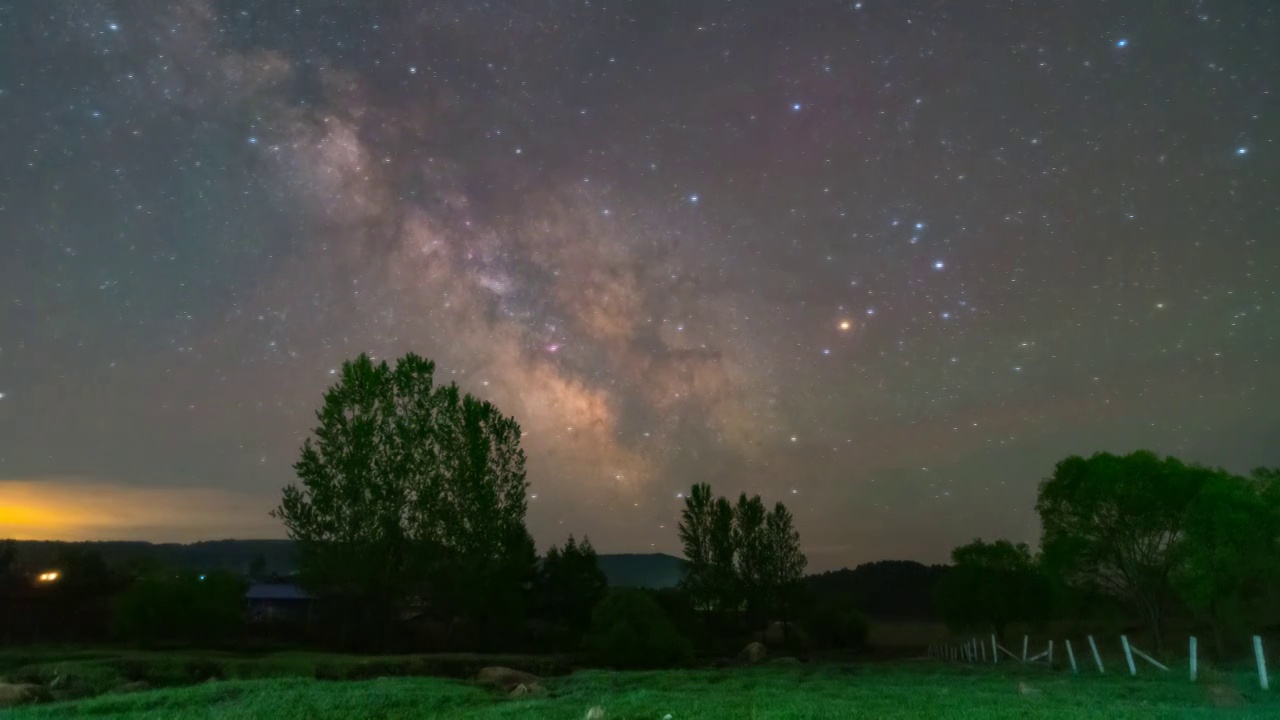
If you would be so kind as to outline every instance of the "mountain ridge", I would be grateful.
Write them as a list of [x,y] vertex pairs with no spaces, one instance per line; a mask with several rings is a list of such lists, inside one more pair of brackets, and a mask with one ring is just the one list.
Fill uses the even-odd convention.
[[[202,541],[191,543],[152,543],[144,541],[50,541],[28,540],[16,541],[18,562],[26,565],[43,566],[55,563],[64,552],[80,549],[97,551],[109,565],[151,559],[190,569],[219,570],[247,573],[257,558],[261,558],[264,572],[268,574],[288,575],[294,571],[293,541],[285,539],[257,540],[227,540]],[[599,554],[598,561],[611,586],[662,589],[676,586],[683,576],[685,560],[662,553]]]

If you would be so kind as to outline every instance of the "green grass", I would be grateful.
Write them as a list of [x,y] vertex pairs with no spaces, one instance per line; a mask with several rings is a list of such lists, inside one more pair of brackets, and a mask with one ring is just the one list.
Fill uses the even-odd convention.
[[[659,720],[670,712],[674,720],[840,718],[1139,718],[1280,717],[1280,693],[1259,691],[1255,676],[1245,672],[1219,673],[1194,686],[1181,676],[1147,673],[1135,678],[1115,674],[1071,676],[1065,673],[1010,665],[998,668],[910,662],[893,664],[762,666],[751,668],[622,673],[586,671],[547,680],[548,697],[516,700],[465,682],[435,678],[387,678],[358,681],[328,681],[302,677],[223,681],[35,706],[0,713],[5,720],[52,720],[66,718],[93,718],[97,720],[235,720],[253,718],[296,720],[459,718],[583,718],[589,707],[603,706],[606,718]],[[1217,708],[1212,698],[1214,689],[1240,700],[1242,708]]]

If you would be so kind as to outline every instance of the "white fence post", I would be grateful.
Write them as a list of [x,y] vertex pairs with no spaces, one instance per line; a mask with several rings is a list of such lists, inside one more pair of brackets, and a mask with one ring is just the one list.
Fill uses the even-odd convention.
[[1024,638],[1022,654],[1022,661],[1026,663],[1028,655],[1028,650],[1029,636],[1024,634]]
[[993,650],[993,656],[992,658],[993,664],[998,664],[998,647],[996,635],[993,633],[991,637],[991,641]]
[[1078,669],[1070,641],[1071,640],[1065,640],[1066,649],[1071,669],[1073,674],[1078,674]]
[[1126,635],[1121,635],[1122,644],[1127,663],[1131,674],[1132,675],[1136,676],[1136,668],[1129,643]]
[[1092,654],[1100,674],[1105,674],[1104,667],[1092,635],[1088,635],[1087,640],[1092,652]]
[[1052,668],[1053,664],[1053,657],[1054,641],[1051,639],[1049,642],[1047,654],[1047,660],[1048,666]]
[[1191,682],[1196,682],[1197,678],[1197,639],[1194,635],[1189,637],[1189,673]]
[[985,651],[985,643],[978,641],[975,637],[975,641],[980,651],[980,659],[983,664],[986,660]]
[[1255,635],[1253,638],[1253,645],[1257,666],[1260,685],[1261,689],[1265,691],[1269,689],[1269,683],[1261,636]]

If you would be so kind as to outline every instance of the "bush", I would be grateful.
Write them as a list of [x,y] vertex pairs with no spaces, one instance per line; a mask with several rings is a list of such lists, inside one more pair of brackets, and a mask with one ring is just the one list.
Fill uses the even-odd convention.
[[673,666],[687,660],[692,656],[692,645],[676,629],[660,606],[646,593],[637,589],[613,592],[597,605],[593,613],[592,630],[586,641],[586,648],[600,661],[616,668],[652,668]]
[[117,635],[122,639],[150,644],[170,642],[214,645],[238,638],[243,623],[244,591],[241,581],[235,575],[214,572],[203,574],[167,571],[138,579],[117,600],[113,619]]
[[849,650],[865,648],[869,627],[869,621],[847,601],[829,600],[820,603],[810,612],[804,624],[809,636],[825,649],[837,649]]

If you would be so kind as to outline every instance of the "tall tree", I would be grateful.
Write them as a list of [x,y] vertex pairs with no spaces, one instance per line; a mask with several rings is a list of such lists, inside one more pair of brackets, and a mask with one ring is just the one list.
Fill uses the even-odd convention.
[[792,615],[792,606],[795,594],[799,590],[807,560],[800,547],[799,533],[795,530],[793,517],[783,503],[778,502],[766,518],[764,535],[766,579],[764,584],[769,601],[768,605],[783,622],[784,633],[787,632],[787,624]]
[[737,576],[741,586],[743,596],[747,603],[748,614],[759,623],[767,619],[769,571],[768,545],[765,526],[766,514],[765,506],[758,495],[750,498],[743,492],[734,509],[734,543],[737,553]]
[[743,601],[741,583],[737,566],[738,553],[735,535],[735,515],[733,507],[727,498],[719,497],[715,502],[711,512],[710,541],[710,553],[711,581],[717,604],[721,611],[721,622],[727,620],[728,615],[738,611]]
[[363,356],[344,364],[337,382],[326,392],[313,436],[306,439],[296,469],[301,484],[284,488],[281,505],[274,511],[298,546],[300,570],[306,583],[317,591],[353,600],[350,606],[364,615],[365,631],[385,631],[397,605],[431,581],[432,598],[460,613],[481,616],[517,596],[535,561],[532,543],[524,527],[526,480],[518,425],[492,405],[460,393],[455,385],[435,387],[433,363],[410,353],[392,367]]
[[1121,456],[1101,452],[1086,459],[1075,455],[1058,463],[1052,476],[1041,483],[1037,507],[1043,526],[1042,545],[1045,562],[1069,582],[1096,587],[1128,601],[1142,616],[1161,648],[1168,606],[1173,596],[1171,577],[1179,561],[1187,514],[1213,471],[1168,457],[1163,459],[1145,450]]
[[716,501],[712,494],[710,484],[700,483],[693,486],[686,497],[678,527],[678,534],[688,566],[687,571],[681,583],[697,610],[706,610],[713,606],[716,598],[716,585],[713,570],[712,536]]

